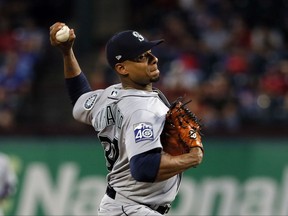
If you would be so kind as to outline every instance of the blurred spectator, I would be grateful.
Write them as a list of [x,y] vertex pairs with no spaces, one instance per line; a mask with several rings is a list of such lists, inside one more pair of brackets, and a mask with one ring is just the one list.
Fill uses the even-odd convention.
[[226,51],[229,39],[229,33],[226,28],[225,29],[224,22],[218,17],[210,17],[208,27],[204,29],[203,30],[200,36],[203,41],[203,42],[207,47],[209,51],[215,53],[222,54]]
[[234,16],[236,17],[231,17],[231,20],[229,20],[229,28],[230,36],[229,40],[228,45],[230,48],[236,48],[240,47],[243,49],[251,49],[251,30],[247,25],[247,24],[243,18],[244,17],[238,16]]
[[259,52],[264,52],[268,50],[279,50],[283,45],[283,37],[277,29],[272,29],[268,26],[263,25],[257,26],[251,30],[251,45],[252,51]]
[[202,84],[199,94],[200,102],[201,109],[199,110],[199,114],[203,120],[204,125],[207,130],[225,129],[228,131],[234,131],[239,129],[240,123],[240,119],[239,119],[237,103],[234,92],[228,77],[221,73],[217,73],[212,77],[208,80]]
[[15,49],[16,45],[16,42],[13,33],[13,31],[10,20],[2,14],[0,12],[0,53],[1,57],[2,57],[4,53],[10,50]]
[[165,75],[163,78],[163,84],[165,87],[165,89],[171,90],[173,91],[181,89],[185,91],[186,90],[187,91],[195,89],[200,83],[202,75],[202,73],[199,67],[199,64],[196,56],[191,54],[183,53],[182,55],[172,61],[171,62],[168,69],[165,73]]
[[7,129],[13,127],[14,121],[14,115],[16,111],[18,106],[19,96],[23,94],[23,93],[27,91],[27,85],[25,82],[25,78],[19,73],[17,73],[17,68],[18,56],[16,52],[11,51],[8,53],[6,53],[4,61],[0,69],[0,93],[1,97],[0,103],[1,101],[0,114],[0,126]]
[[[35,73],[35,66],[41,55],[43,46],[44,34],[39,29],[34,26],[34,22],[30,19],[22,19],[22,25],[9,32],[10,47],[4,46],[0,51],[2,55],[2,60],[0,64],[0,128],[6,129],[12,129],[15,125],[15,117],[25,97],[30,91],[33,81]],[[3,44],[8,43],[4,39]],[[7,32],[2,32],[4,36]]]
[[259,84],[259,95],[257,101],[258,106],[262,109],[263,119],[270,121],[277,120],[282,120],[287,118],[287,110],[285,110],[285,98],[287,97],[288,89],[288,78],[286,69],[283,67],[281,67],[281,62],[274,66],[271,66],[260,79]]

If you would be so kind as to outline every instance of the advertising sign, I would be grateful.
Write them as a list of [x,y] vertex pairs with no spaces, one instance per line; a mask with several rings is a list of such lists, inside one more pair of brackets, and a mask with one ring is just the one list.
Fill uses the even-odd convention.
[[[179,193],[168,215],[178,216],[187,215],[191,216],[228,215],[250,215],[264,216],[271,215],[288,215],[288,140],[279,140],[270,145],[271,141],[263,140],[250,140],[240,139],[236,140],[221,140],[207,140],[205,144],[205,154],[203,162],[200,166],[186,171],[182,183]],[[50,138],[0,139],[0,151],[8,154],[11,158],[11,162],[17,173],[18,179],[18,185],[16,194],[1,204],[4,209],[6,215],[25,216],[93,216],[97,215],[98,204],[105,192],[106,186],[105,177],[107,173],[103,150],[96,138],[68,138],[54,139]]]

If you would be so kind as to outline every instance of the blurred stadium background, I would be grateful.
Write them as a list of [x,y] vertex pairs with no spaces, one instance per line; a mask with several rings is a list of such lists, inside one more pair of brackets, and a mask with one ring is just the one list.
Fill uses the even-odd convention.
[[[96,136],[92,128],[76,122],[71,115],[72,108],[65,89],[62,58],[58,50],[50,46],[49,35],[49,27],[56,21],[64,22],[76,31],[77,39],[74,47],[76,55],[93,88],[103,88],[118,81],[116,76],[108,67],[104,54],[105,42],[113,33],[125,29],[136,29],[150,39],[164,38],[166,43],[153,50],[159,59],[161,78],[160,82],[156,84],[172,102],[180,95],[192,99],[191,108],[203,121],[207,155],[202,171],[197,169],[198,178],[193,176],[193,172],[187,177],[195,178],[190,185],[202,184],[206,194],[203,199],[207,201],[202,207],[196,206],[194,212],[189,208],[181,212],[177,201],[175,215],[288,215],[288,210],[286,206],[288,186],[284,183],[288,176],[287,166],[288,122],[288,2],[284,0],[148,0],[144,1],[132,0],[51,0],[47,1],[27,0],[0,0],[0,150],[12,155],[19,173],[20,185],[15,200],[4,207],[13,215],[66,215],[64,207],[47,207],[39,201],[40,206],[23,202],[24,197],[29,187],[23,185],[34,169],[37,177],[37,170],[45,176],[43,165],[51,168],[51,174],[55,181],[61,166],[69,161],[74,161],[79,167],[90,166],[91,170],[81,173],[81,177],[92,174],[102,176],[98,182],[104,183],[104,169],[99,174],[98,165],[90,163],[94,158],[91,152],[98,151]],[[221,179],[223,188],[231,192],[231,196],[227,195],[226,205],[220,205],[220,201],[208,202],[207,197],[212,193],[207,185],[211,178]],[[233,191],[246,202],[234,204],[231,200]],[[84,146],[77,153],[67,156],[72,146]],[[83,206],[77,207],[69,215],[79,215]],[[224,144],[230,148],[228,155],[225,148],[216,149]],[[260,200],[267,195],[272,195],[270,200]],[[54,199],[59,198],[54,187]],[[57,151],[66,156],[61,157],[57,155]],[[64,147],[58,147],[60,143],[65,143]],[[47,196],[42,203],[49,202]],[[231,157],[223,160],[223,155]],[[282,190],[284,195],[276,194]],[[76,154],[83,153],[82,158]],[[85,164],[86,159],[90,165]]]
[[83,70],[88,75],[93,87],[103,87],[118,81],[114,73],[109,70],[103,55],[105,42],[114,32],[124,29],[137,29],[151,39],[165,37],[166,43],[154,51],[159,57],[162,76],[161,82],[157,84],[167,95],[171,101],[184,94],[189,98],[193,99],[192,108],[202,118],[207,134],[216,135],[265,135],[285,135],[288,119],[288,67],[287,34],[288,17],[286,13],[288,5],[285,1],[231,0],[209,0],[205,1],[189,0],[160,0],[152,1],[122,0],[117,2],[100,0],[72,1],[65,0],[44,2],[33,0],[20,1],[14,0],[4,1],[0,5],[1,12],[0,59],[1,72],[0,83],[0,130],[2,134],[65,134],[78,133],[88,134],[92,131],[78,124],[71,118],[71,108],[65,90],[62,73],[62,60],[59,52],[49,45],[49,28],[55,21],[63,21],[76,30],[77,38],[75,49]]

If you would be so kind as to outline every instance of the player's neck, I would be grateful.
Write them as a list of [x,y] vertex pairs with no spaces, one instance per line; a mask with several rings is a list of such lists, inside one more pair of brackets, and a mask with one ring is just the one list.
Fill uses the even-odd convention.
[[140,85],[136,85],[130,86],[132,85],[126,85],[122,84],[123,88],[124,89],[128,89],[126,90],[130,89],[141,90],[146,91],[150,91],[154,90],[152,88],[152,84],[146,85],[144,86]]

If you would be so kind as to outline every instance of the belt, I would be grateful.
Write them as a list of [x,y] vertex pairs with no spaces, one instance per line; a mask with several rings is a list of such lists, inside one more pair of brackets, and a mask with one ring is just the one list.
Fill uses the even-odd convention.
[[[144,204],[142,204],[147,206],[152,209],[153,209],[161,214],[165,214],[168,213],[171,207],[171,205],[167,204],[168,205],[159,206],[155,209],[151,207],[153,206]],[[116,195],[116,192],[109,184],[106,189],[106,193],[111,199],[115,199]]]

